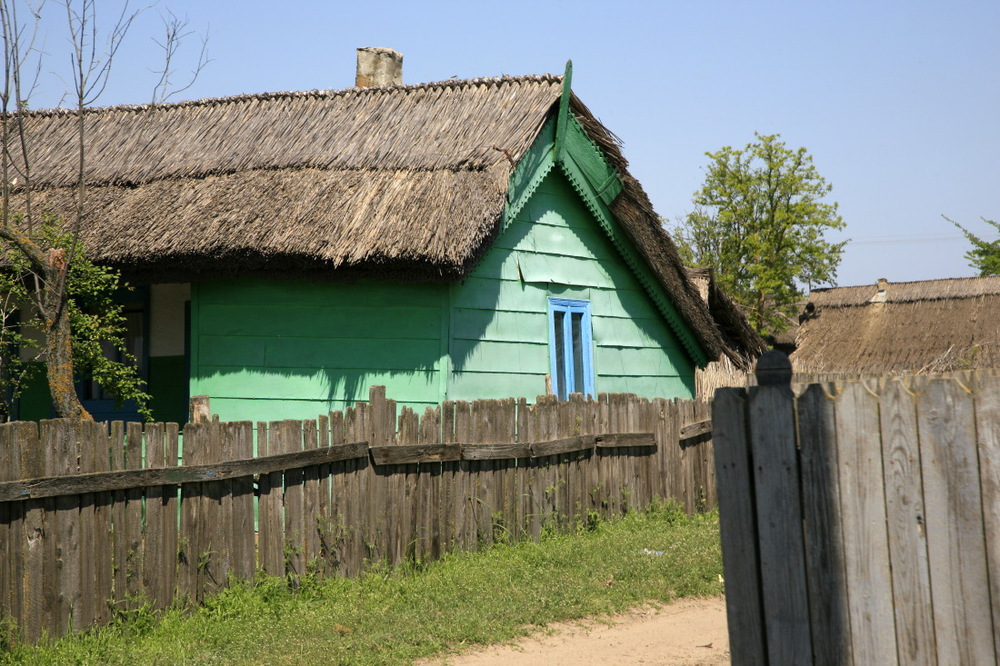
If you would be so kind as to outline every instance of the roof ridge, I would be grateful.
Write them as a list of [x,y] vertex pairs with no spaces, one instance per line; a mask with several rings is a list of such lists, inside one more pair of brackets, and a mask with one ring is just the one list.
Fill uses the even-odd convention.
[[[975,281],[979,280],[990,281],[1000,280],[1000,274],[991,274],[993,275],[973,276],[965,276],[942,278],[936,278],[924,280],[895,281],[887,280],[887,284],[891,286],[897,286],[921,284],[964,281]],[[850,285],[841,285],[829,287],[821,287],[810,290],[811,292],[820,293],[828,293],[834,291],[853,289],[876,288],[877,282]]]
[[[470,79],[449,79],[440,81],[386,86],[353,87],[340,89],[246,93],[231,96],[203,98],[166,103],[132,104],[86,107],[84,114],[99,114],[111,112],[138,112],[153,109],[168,109],[218,105],[251,101],[265,101],[277,99],[308,98],[331,98],[391,93],[396,92],[406,93],[415,91],[479,86],[487,87],[518,83],[561,83],[563,75],[543,74],[516,75],[504,75],[497,77],[478,77]],[[58,108],[31,110],[27,113],[28,117],[51,117],[63,115],[68,116],[76,115],[78,109]]]

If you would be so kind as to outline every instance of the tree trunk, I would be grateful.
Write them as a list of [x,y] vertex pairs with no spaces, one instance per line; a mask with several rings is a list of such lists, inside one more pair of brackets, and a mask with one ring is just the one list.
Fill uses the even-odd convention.
[[45,296],[47,310],[45,318],[46,360],[48,384],[56,416],[60,418],[93,419],[82,405],[76,391],[72,352],[72,344],[69,307],[66,301],[66,265],[65,250],[54,249],[49,252],[49,274],[46,279]]

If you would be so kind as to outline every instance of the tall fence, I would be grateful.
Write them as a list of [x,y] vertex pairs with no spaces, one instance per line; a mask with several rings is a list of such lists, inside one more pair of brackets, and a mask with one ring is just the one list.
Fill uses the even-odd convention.
[[995,664],[1000,653],[1000,377],[982,372],[811,385],[796,397],[790,388],[791,370],[783,354],[771,352],[758,363],[757,388],[718,390],[712,407],[731,655],[734,664]]
[[565,403],[544,395],[530,406],[525,399],[446,402],[420,416],[385,397],[384,387],[373,387],[369,402],[310,421],[190,423],[183,430],[183,464],[178,465],[179,430],[175,424],[99,424],[76,421],[23,422],[0,425],[0,613],[18,624],[24,641],[58,635],[108,621],[116,611],[147,602],[157,607],[200,600],[225,584],[230,577],[250,578],[259,570],[294,581],[304,574],[355,574],[371,562],[434,558],[451,549],[475,549],[498,540],[536,538],[544,531],[644,507],[655,498],[677,498],[690,512],[716,503],[708,405],[603,393],[596,402],[575,396]]

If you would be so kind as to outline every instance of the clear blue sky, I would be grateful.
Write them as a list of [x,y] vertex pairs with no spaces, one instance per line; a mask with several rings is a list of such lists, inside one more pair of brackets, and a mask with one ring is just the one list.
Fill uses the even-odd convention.
[[[661,216],[673,221],[690,210],[692,194],[704,179],[705,151],[746,144],[757,133],[780,133],[790,147],[806,146],[820,172],[831,184],[850,238],[838,276],[841,285],[965,276],[973,274],[963,256],[969,244],[941,215],[947,215],[991,239],[998,237],[979,217],[1000,220],[1000,4],[997,0],[783,2],[511,0],[505,2],[362,0],[352,1],[163,0],[134,24],[100,104],[143,103],[150,98],[160,57],[152,40],[162,29],[157,11],[168,8],[208,34],[211,62],[181,99],[288,90],[333,89],[353,86],[356,46],[389,46],[404,53],[404,83],[505,74],[561,73],[568,58],[574,62],[573,90],[624,143],[624,152]],[[47,74],[65,61],[65,42],[53,32],[46,39],[49,60],[33,108],[53,105],[62,83]],[[190,57],[197,47],[193,38],[186,46]]]

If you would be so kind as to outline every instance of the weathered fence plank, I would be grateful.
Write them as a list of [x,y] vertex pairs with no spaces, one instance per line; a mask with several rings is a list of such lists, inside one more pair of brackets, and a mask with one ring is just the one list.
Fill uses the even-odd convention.
[[983,524],[983,517],[977,463],[974,412],[971,392],[953,379],[930,380],[922,389],[919,405],[919,433],[926,454],[922,457],[929,564],[932,573],[931,584],[939,663],[995,663],[995,656]]
[[[47,579],[46,595],[50,600],[49,609],[55,622],[54,626],[57,633],[62,634],[83,628],[81,612],[80,529],[80,496],[61,496],[56,498],[51,526],[55,538],[50,543],[56,552],[50,567],[53,575]],[[78,473],[79,423],[70,423],[61,429],[55,421],[42,421],[40,431],[43,450],[45,451],[48,475],[73,474]]]
[[749,388],[748,405],[750,442],[753,467],[760,555],[761,591],[766,610],[764,621],[767,636],[783,636],[783,641],[767,641],[767,652],[771,664],[802,664],[811,660],[812,653],[802,528],[802,514],[799,469],[795,440],[794,399],[790,386],[791,369],[785,357],[785,367],[768,368],[773,375],[766,375],[760,371],[767,355],[758,363],[758,387]]
[[896,646],[901,661],[912,663],[933,663],[936,653],[930,576],[925,525],[926,514],[921,476],[921,456],[919,447],[915,396],[898,380],[889,380],[882,386],[880,394],[880,423],[882,434],[882,451],[886,493],[888,541],[891,557],[892,586],[896,617]]
[[[251,579],[256,569],[254,538],[254,489],[253,478],[249,476],[241,476],[232,478],[232,511],[233,519],[229,538],[232,545],[232,553],[229,564],[231,573],[240,579]],[[231,449],[234,459],[248,459],[253,457],[253,431],[251,422],[244,421],[228,424],[228,433],[232,440]]]
[[847,568],[848,596],[852,601],[851,626],[852,647],[855,663],[896,664],[895,632],[893,616],[885,610],[893,607],[886,522],[884,481],[879,427],[878,396],[866,384],[846,384],[836,403],[836,426],[839,451],[841,506],[844,540],[844,551]]
[[812,642],[815,664],[853,664],[852,657],[840,507],[839,470],[834,423],[834,400],[821,385],[812,385],[804,392],[797,403],[802,479],[803,524],[806,553]]
[[[282,508],[283,496],[283,476],[280,470],[270,470],[266,473],[262,473],[258,481],[259,498],[258,503],[258,564],[264,572],[272,576],[283,577],[285,572],[283,548],[284,540],[283,512]],[[257,436],[258,452],[264,456],[274,456],[284,452],[279,448],[277,432],[272,432],[269,422],[257,422]]]
[[[124,608],[127,595],[126,583],[128,567],[127,562],[128,546],[126,508],[127,487],[115,490],[112,494],[113,501],[112,512],[113,563],[114,569],[114,604],[118,607]],[[111,466],[113,471],[126,471],[125,456],[125,426],[123,422],[118,421],[110,423]]]
[[[0,503],[0,609],[6,609],[9,614],[16,619],[20,618],[21,609],[18,591],[22,588],[18,581],[14,581],[14,573],[22,570],[21,558],[22,554],[21,548],[23,520],[20,515],[24,507],[16,507],[6,503]],[[14,479],[20,473],[18,455],[13,438],[14,429],[5,423],[0,425],[0,483]]]
[[[52,523],[51,515],[55,508],[54,498],[26,502],[22,510],[23,522],[14,525],[21,530],[15,530],[12,535],[20,539],[22,557],[20,563],[16,557],[11,563],[21,564],[23,584],[20,597],[21,625],[26,641],[36,642],[44,632],[54,634],[55,630],[50,609],[46,577],[50,572],[47,560],[55,551],[55,534],[48,530]],[[44,476],[48,470],[37,424],[22,422],[11,424],[14,441],[20,444],[18,456],[14,460],[20,459],[20,474],[30,476]],[[12,572],[12,581],[17,582],[17,572]]]
[[214,481],[240,478],[337,461],[368,456],[368,442],[356,442],[337,446],[255,458],[203,464],[186,464],[182,467],[165,467],[25,479],[9,482],[0,482],[0,502],[127,489],[159,485],[173,485],[197,481]]
[[[285,575],[295,580],[306,573],[305,566],[306,561],[305,506],[304,474],[302,468],[292,468],[284,470],[284,537],[283,544],[285,564]],[[278,450],[285,454],[302,451],[302,421],[285,420],[271,423],[272,433],[276,435]]]
[[[984,528],[986,539],[987,561],[992,613],[995,625],[1000,617],[1000,376],[993,375],[980,378],[976,404],[976,426],[982,493]],[[995,653],[1000,657],[1000,631],[993,629]]]
[[718,483],[720,524],[730,646],[734,666],[765,664],[767,659],[758,549],[759,534],[754,499],[753,462],[746,418],[747,393],[745,389],[718,389],[713,404],[713,431],[716,450],[716,476]]

